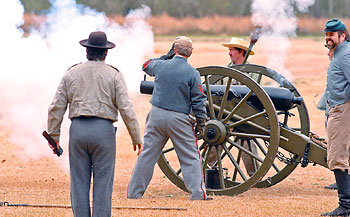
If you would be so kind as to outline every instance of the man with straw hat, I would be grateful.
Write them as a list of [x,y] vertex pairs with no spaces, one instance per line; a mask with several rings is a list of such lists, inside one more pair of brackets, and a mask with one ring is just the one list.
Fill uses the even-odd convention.
[[[244,59],[249,47],[249,42],[245,40],[240,38],[232,37],[230,42],[221,44],[229,49],[229,54],[231,61],[226,66],[231,68],[232,67],[243,64]],[[244,152],[242,152],[242,159],[245,166],[247,172],[249,176],[252,176],[258,168],[259,166],[258,162],[254,159]],[[255,144],[252,140],[238,140],[237,142],[241,144],[245,148],[257,155],[257,148]],[[216,162],[216,151],[212,150],[210,154],[209,160],[208,164],[214,166]],[[259,74],[254,73],[247,73],[253,80],[258,81]],[[249,55],[254,55],[254,51],[251,50]],[[224,79],[221,84],[228,83]],[[237,82],[233,80],[233,84],[237,84]]]
[[[244,58],[248,50],[249,46],[249,42],[245,40],[240,38],[232,37],[230,42],[228,43],[223,43],[222,45],[225,47],[229,48],[229,55],[231,60],[229,64],[227,64],[227,67],[234,67],[234,66],[243,64]],[[258,74],[254,73],[248,73],[248,74],[253,80],[257,81],[258,79]],[[254,51],[252,49],[249,54],[250,55],[254,55]],[[246,62],[247,64],[249,63],[247,62]]]
[[206,189],[204,183],[201,162],[202,162],[192,121],[189,116],[191,109],[196,117],[198,126],[203,126],[206,115],[206,110],[205,105],[206,97],[203,91],[199,72],[187,63],[187,59],[192,55],[192,40],[184,36],[178,36],[174,42],[174,47],[175,57],[159,58],[146,61],[143,66],[143,71],[149,75],[155,77],[154,88],[151,101],[152,107],[147,117],[144,139],[144,149],[139,156],[133,171],[128,188],[127,197],[135,199],[141,198],[144,194],[152,178],[155,165],[166,142],[170,139],[173,144],[180,163],[185,185],[191,194],[190,200],[207,200]]
[[116,47],[112,42],[107,41],[107,37],[104,32],[98,31],[90,34],[88,39],[80,41],[80,44],[86,48],[86,53],[87,61],[72,67],[66,72],[62,79],[52,102],[49,107],[48,118],[48,133],[59,145],[60,129],[64,114],[69,104],[69,118],[72,120],[69,135],[69,152],[71,196],[71,203],[74,216],[91,216],[90,209],[90,201],[89,197],[91,180],[91,172],[93,176],[93,216],[102,216],[106,217],[111,216],[111,203],[113,187],[114,173],[116,153],[116,147],[115,129],[112,123],[118,120],[118,113],[119,111],[132,139],[134,149],[139,148],[138,155],[142,149],[142,139],[140,132],[138,121],[131,102],[123,75],[115,68],[104,63],[109,49]]

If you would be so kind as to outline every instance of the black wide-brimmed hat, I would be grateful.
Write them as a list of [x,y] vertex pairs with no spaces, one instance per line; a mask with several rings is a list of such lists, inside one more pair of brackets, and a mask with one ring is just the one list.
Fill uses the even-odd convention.
[[111,49],[115,47],[115,44],[111,42],[107,41],[107,37],[105,33],[101,31],[91,32],[88,39],[81,40],[79,43],[83,46],[86,47],[98,48],[103,49]]

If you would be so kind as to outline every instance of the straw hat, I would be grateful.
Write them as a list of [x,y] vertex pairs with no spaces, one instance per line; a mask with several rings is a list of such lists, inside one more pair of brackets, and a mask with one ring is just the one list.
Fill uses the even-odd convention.
[[105,33],[101,31],[91,32],[88,39],[81,40],[79,43],[83,46],[85,47],[89,47],[103,49],[111,49],[115,47],[115,44],[107,40],[107,37]]
[[[240,38],[232,37],[230,42],[228,43],[223,43],[222,45],[225,47],[230,47],[228,48],[233,47],[243,49],[243,50],[248,51],[249,46],[249,42],[245,40]],[[254,53],[251,49],[250,54],[250,55],[254,55]]]

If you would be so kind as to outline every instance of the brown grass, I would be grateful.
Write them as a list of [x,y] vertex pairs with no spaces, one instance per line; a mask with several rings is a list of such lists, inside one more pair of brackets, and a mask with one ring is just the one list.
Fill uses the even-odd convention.
[[182,19],[178,19],[171,17],[169,17],[166,13],[161,16],[151,17],[149,20],[150,25],[152,26],[154,31],[156,35],[160,35],[189,34],[208,34],[212,35],[231,34],[237,34],[242,35],[247,33],[247,30],[252,28],[249,17],[230,17],[222,16],[214,15],[216,16],[205,17],[201,19],[198,18],[188,17]]
[[[214,196],[214,201],[189,201],[189,195],[172,184],[156,166],[154,176],[146,193],[141,200],[130,200],[126,198],[126,189],[136,157],[130,145],[130,140],[125,128],[120,127],[117,139],[117,152],[114,188],[112,202],[113,206],[171,207],[186,208],[186,211],[135,210],[117,209],[112,210],[113,216],[267,216],[318,216],[322,212],[329,211],[337,206],[337,200],[336,191],[322,189],[324,185],[334,182],[333,174],[326,169],[319,166],[298,167],[292,174],[280,183],[267,189],[251,189],[235,197],[223,196]],[[63,160],[55,156],[33,160],[25,161],[20,157],[21,147],[16,144],[10,143],[8,139],[11,125],[0,129],[0,201],[7,201],[11,203],[44,204],[52,204],[69,205],[69,173],[56,164]],[[321,94],[325,86],[326,71],[328,66],[328,60],[322,40],[302,39],[294,39],[286,66],[293,74],[294,78],[293,83],[304,98],[308,108],[311,121],[311,131],[325,137],[324,124],[324,113],[315,109],[315,94]],[[219,44],[229,39],[224,37],[221,41],[194,37],[194,54],[188,61],[195,67],[214,65],[223,65],[228,62],[227,50]],[[12,217],[35,216],[72,216],[71,209],[17,207],[0,207],[0,216]],[[149,100],[150,96],[139,95],[133,100],[143,132],[145,124],[146,115],[150,108]],[[264,46],[258,42],[255,48],[256,55],[250,57],[250,62],[265,65],[268,54],[264,52]],[[156,57],[168,50],[172,39],[165,39],[156,41]],[[68,148],[64,145],[65,156]]]
[[[200,35],[214,35],[218,36],[223,35],[249,35],[253,28],[250,17],[234,17],[215,15],[202,18],[187,17],[181,19],[169,16],[165,13],[159,16],[151,16],[148,20],[148,22],[153,28],[155,35],[179,35],[183,34]],[[324,25],[328,18],[320,18],[320,19],[304,17],[298,17],[298,34],[305,35],[321,35],[324,28]],[[39,29],[41,24],[45,21],[45,15],[40,15],[24,14],[24,25],[21,26],[27,33],[31,27],[37,28]],[[110,16],[110,21],[117,22],[122,25],[125,21],[125,17],[119,15]],[[342,19],[348,27],[350,24],[350,19]]]

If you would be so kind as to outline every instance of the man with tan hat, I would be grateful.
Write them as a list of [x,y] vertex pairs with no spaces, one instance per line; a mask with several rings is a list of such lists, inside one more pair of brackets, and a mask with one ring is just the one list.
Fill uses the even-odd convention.
[[[241,65],[247,52],[248,52],[249,42],[245,40],[240,38],[232,37],[230,43],[223,43],[222,45],[229,48],[229,54],[231,61],[226,67],[233,67],[237,65]],[[245,166],[247,172],[249,176],[252,176],[258,168],[259,166],[258,162],[254,159],[244,152],[242,152],[242,159]],[[242,146],[257,155],[257,147],[254,142],[255,141],[249,140],[238,140],[237,143],[240,143]],[[214,166],[216,162],[216,151],[213,149],[210,155],[208,164]],[[247,73],[251,78],[256,81],[258,80],[258,74],[254,73]],[[250,51],[250,55],[254,55],[254,51]],[[223,81],[223,83],[227,83],[227,81]],[[235,81],[232,82],[236,85]]]
[[88,39],[80,41],[80,44],[86,48],[86,56],[88,60],[86,62],[72,66],[65,74],[62,79],[52,102],[49,107],[48,118],[48,133],[59,145],[60,129],[64,114],[69,104],[69,118],[72,120],[69,135],[69,154],[71,195],[71,203],[74,216],[85,217],[91,216],[89,194],[90,196],[91,175],[93,175],[93,216],[101,216],[106,217],[111,216],[111,203],[113,187],[116,152],[116,146],[115,129],[112,123],[118,120],[119,111],[126,125],[132,140],[134,151],[138,146],[140,154],[142,147],[142,138],[140,134],[139,124],[130,99],[128,95],[128,90],[122,73],[112,66],[105,64],[104,61],[107,55],[108,51],[116,46],[111,42],[107,41],[107,37],[104,32],[98,31],[90,34]]
[[[234,66],[243,64],[243,61],[246,54],[248,50],[249,46],[249,42],[245,40],[240,38],[232,37],[230,42],[228,43],[223,43],[222,45],[229,48],[229,54],[231,61],[228,65],[227,63],[227,67],[234,67]],[[258,74],[254,73],[248,73],[248,74],[253,80],[257,81],[258,78]],[[254,51],[252,50],[251,50],[249,55],[254,55]],[[249,63],[247,62],[246,62],[247,64]]]
[[161,154],[162,149],[169,139],[172,141],[180,163],[185,185],[191,194],[190,200],[207,200],[206,190],[203,179],[203,173],[201,165],[202,160],[198,148],[197,140],[194,133],[193,124],[189,116],[191,109],[194,114],[198,125],[203,127],[206,114],[206,110],[205,105],[206,97],[203,91],[199,72],[187,63],[187,59],[192,55],[192,42],[190,38],[183,36],[178,36],[174,42],[174,48],[175,56],[170,58],[163,58],[151,59],[145,62],[143,66],[143,71],[149,75],[155,77],[153,93],[151,101],[152,107],[147,117],[144,139],[144,148],[138,158],[131,177],[128,188],[127,197],[135,199],[141,198],[145,192],[152,178],[155,165]]

